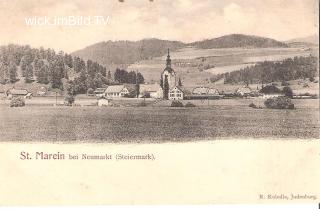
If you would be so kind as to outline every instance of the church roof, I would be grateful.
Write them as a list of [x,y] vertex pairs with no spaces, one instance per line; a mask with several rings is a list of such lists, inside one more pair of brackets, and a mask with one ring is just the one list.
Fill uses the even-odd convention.
[[166,61],[166,69],[165,67],[164,71],[169,71],[167,72],[171,73],[175,71],[171,68],[171,62],[169,49],[168,48],[168,53]]

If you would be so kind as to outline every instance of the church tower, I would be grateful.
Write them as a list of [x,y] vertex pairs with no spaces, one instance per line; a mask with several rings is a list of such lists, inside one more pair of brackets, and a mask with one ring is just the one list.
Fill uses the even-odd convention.
[[172,69],[171,64],[170,52],[168,48],[168,53],[166,61],[166,66],[161,75],[161,86],[164,92],[164,98],[168,98],[168,94],[170,89],[174,88],[176,85],[176,75],[174,70]]

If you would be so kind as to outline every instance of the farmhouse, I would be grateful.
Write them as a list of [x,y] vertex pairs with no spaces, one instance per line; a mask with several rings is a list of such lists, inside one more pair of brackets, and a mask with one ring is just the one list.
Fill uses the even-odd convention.
[[94,92],[95,96],[98,97],[104,97],[105,95],[106,88],[97,88]]
[[244,86],[239,88],[238,88],[235,93],[238,95],[243,96],[249,96],[253,93],[252,89],[248,86]]
[[284,95],[280,89],[273,85],[269,85],[264,87],[258,92],[262,93],[262,98],[266,99],[271,98],[282,96],[284,96]]
[[176,86],[170,90],[169,93],[169,100],[183,100],[184,96],[184,91],[181,87],[177,86]]
[[37,90],[37,95],[40,96],[45,96],[47,92],[47,88],[43,86],[41,87],[39,87],[41,88]]
[[124,85],[114,85],[112,86],[108,86],[108,87],[105,91],[105,97],[110,98],[117,98],[124,97],[125,95],[130,93],[129,88],[128,88]]
[[31,97],[32,94],[30,93],[25,89],[17,89],[11,88],[13,89],[9,89],[6,93],[9,98],[18,97],[22,97],[26,98],[27,97]]
[[212,95],[219,95],[219,91],[218,90],[214,88],[204,87],[197,87],[193,89],[192,94],[195,95],[207,95],[205,96]]
[[140,92],[139,97],[147,97],[159,99],[159,98],[163,98],[163,91],[160,85],[158,84],[140,84],[140,88],[139,90]]

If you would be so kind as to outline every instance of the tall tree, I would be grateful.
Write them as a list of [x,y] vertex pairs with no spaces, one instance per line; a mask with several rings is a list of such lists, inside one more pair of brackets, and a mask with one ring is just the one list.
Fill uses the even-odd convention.
[[17,73],[17,68],[14,62],[10,62],[8,70],[9,70],[9,74],[10,78],[9,76],[9,81],[12,83],[16,82],[17,78],[16,79]]
[[179,76],[178,85],[179,86],[181,87],[182,85],[182,83],[180,78]]

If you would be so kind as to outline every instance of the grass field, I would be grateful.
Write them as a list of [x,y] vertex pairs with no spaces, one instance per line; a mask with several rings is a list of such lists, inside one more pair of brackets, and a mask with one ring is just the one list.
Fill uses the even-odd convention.
[[117,107],[61,107],[39,106],[28,106],[20,108],[10,108],[4,104],[0,108],[0,141],[38,141],[61,142],[124,142],[128,143],[149,142],[159,143],[169,141],[182,141],[205,140],[232,138],[303,138],[319,138],[319,115],[318,100],[308,100],[310,104],[306,104],[303,100],[295,100],[296,110],[251,109],[246,105],[251,101],[243,100],[228,100],[228,104],[222,100],[210,101],[210,106],[200,105],[195,108],[145,107]]
[[[253,48],[249,49],[245,48],[211,49],[184,48],[170,53],[173,67],[178,76],[182,79],[185,85],[200,85],[210,83],[209,79],[213,74],[217,74],[235,71],[239,70],[247,66],[252,66],[258,62],[267,61],[279,61],[296,56],[309,56],[312,51],[301,48]],[[161,57],[157,57],[150,60],[144,60],[128,66],[128,70],[138,71],[142,73],[147,82],[159,82],[161,72],[162,72],[165,66],[166,55]],[[198,66],[212,65],[215,67],[205,70],[199,70]],[[185,64],[183,66],[178,64]]]

